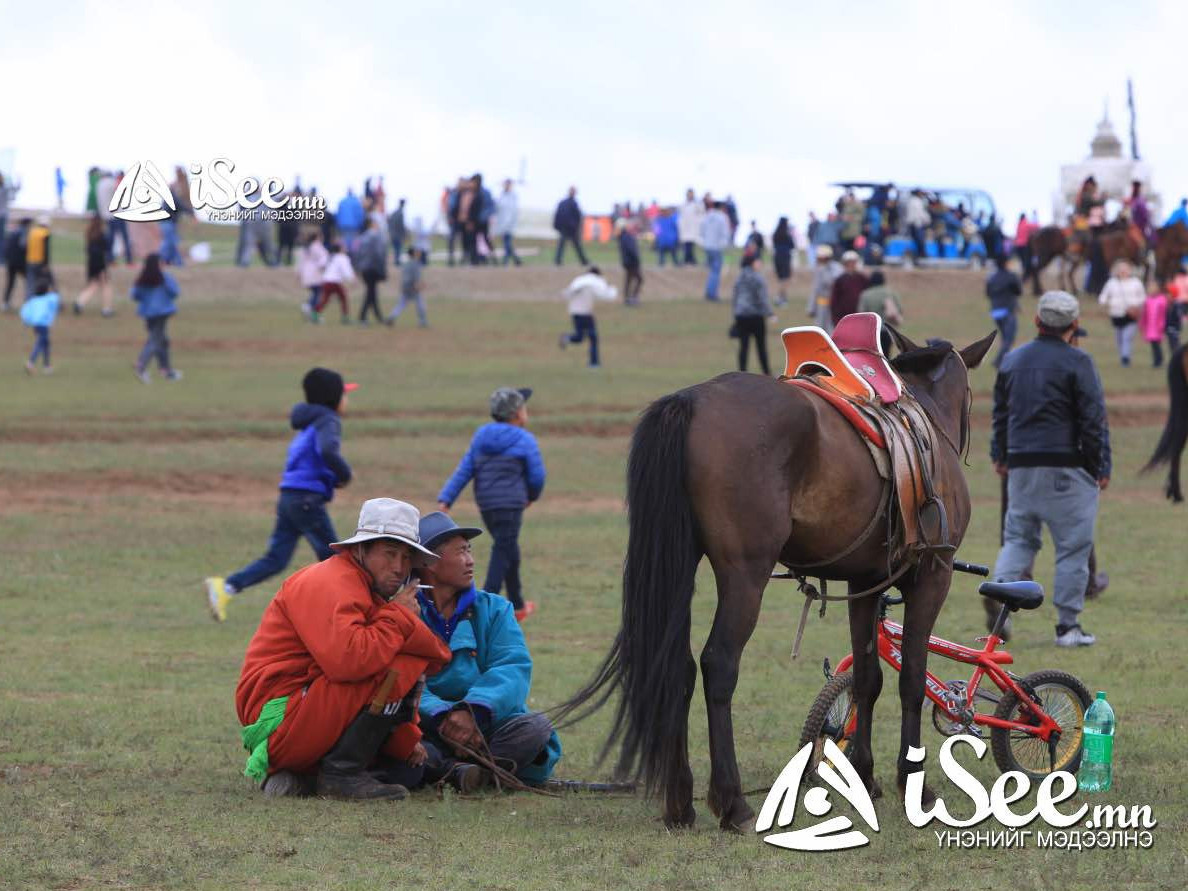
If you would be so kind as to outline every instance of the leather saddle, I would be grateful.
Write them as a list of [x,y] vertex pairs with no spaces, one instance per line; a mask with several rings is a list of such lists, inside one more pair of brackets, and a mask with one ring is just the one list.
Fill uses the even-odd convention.
[[781,333],[787,358],[783,380],[812,392],[836,408],[865,439],[881,476],[892,485],[899,523],[888,517],[892,550],[913,553],[951,550],[944,506],[932,487],[936,439],[929,416],[906,390],[900,377],[890,365],[881,347],[882,319],[875,313],[857,313],[841,318],[832,337],[816,326],[790,328]]

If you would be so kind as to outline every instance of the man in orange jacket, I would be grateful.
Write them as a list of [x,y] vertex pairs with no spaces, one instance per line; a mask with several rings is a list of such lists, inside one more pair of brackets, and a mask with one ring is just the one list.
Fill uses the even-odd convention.
[[436,673],[450,658],[450,651],[421,620],[415,597],[419,579],[413,571],[436,560],[436,555],[419,544],[419,512],[412,506],[386,497],[364,502],[355,535],[330,546],[337,554],[290,575],[266,610],[248,647],[235,698],[242,739],[250,754],[244,774],[262,781],[266,796],[317,794],[331,797],[401,799],[421,780],[427,755],[416,719],[423,675]]

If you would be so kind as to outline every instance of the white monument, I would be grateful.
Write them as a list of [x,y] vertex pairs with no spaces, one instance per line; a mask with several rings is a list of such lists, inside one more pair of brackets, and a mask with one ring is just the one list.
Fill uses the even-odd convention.
[[1121,208],[1122,201],[1130,196],[1133,181],[1142,182],[1144,195],[1150,208],[1152,219],[1158,223],[1162,219],[1159,196],[1152,188],[1150,167],[1144,162],[1127,157],[1109,119],[1107,111],[1097,126],[1097,132],[1090,144],[1091,153],[1083,162],[1061,166],[1059,190],[1054,194],[1053,219],[1057,225],[1065,225],[1070,221],[1078,193],[1085,179],[1092,175],[1098,184],[1099,192],[1106,200],[1106,219],[1113,220]]

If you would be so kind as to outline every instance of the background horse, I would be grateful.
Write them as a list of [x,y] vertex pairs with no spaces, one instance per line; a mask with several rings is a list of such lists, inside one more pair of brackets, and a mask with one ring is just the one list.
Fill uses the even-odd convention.
[[[649,792],[663,796],[666,826],[691,826],[695,818],[687,742],[688,712],[698,669],[690,648],[691,603],[698,564],[707,555],[715,577],[719,605],[700,660],[708,715],[711,774],[707,802],[723,829],[742,830],[755,815],[743,796],[734,743],[731,708],[742,652],[756,624],[763,594],[775,565],[806,567],[823,560],[835,561],[810,574],[848,582],[850,591],[886,590],[892,557],[882,534],[871,535],[853,550],[882,508],[884,484],[861,437],[834,407],[801,389],[764,376],[730,373],[656,400],[642,415],[633,436],[627,471],[629,538],[623,574],[622,624],[610,651],[591,683],[555,711],[555,718],[577,721],[604,705],[617,690],[621,696],[603,755],[619,742],[618,776],[644,776]],[[937,428],[934,484],[946,510],[952,546],[960,545],[970,518],[970,502],[959,455],[968,438],[969,389],[967,368],[976,367],[990,347],[993,334],[959,352],[946,342],[920,348],[893,330],[901,351],[893,363]],[[898,776],[901,792],[908,769],[907,747],[919,744],[927,640],[949,589],[952,560],[927,557],[896,582],[907,603],[899,688],[902,710]],[[871,748],[871,714],[883,680],[874,641],[878,600],[877,593],[848,602],[858,728],[847,754],[872,795],[877,795]]]
[[1146,473],[1163,464],[1169,464],[1169,472],[1165,485],[1165,495],[1176,504],[1184,500],[1180,482],[1180,468],[1182,455],[1188,436],[1188,345],[1180,347],[1172,356],[1168,368],[1169,400],[1169,415],[1160,439],[1154,453],[1141,472]]
[[1075,294],[1076,289],[1072,274],[1080,263],[1087,237],[1078,236],[1071,239],[1061,227],[1049,225],[1041,228],[1031,234],[1028,243],[1030,252],[1031,268],[1023,270],[1024,279],[1030,278],[1033,286],[1033,295],[1039,297],[1042,292],[1040,276],[1045,268],[1056,258],[1061,258],[1061,269],[1058,286]]
[[1185,256],[1188,256],[1188,226],[1178,221],[1174,224],[1157,230],[1155,242],[1155,254],[1156,280],[1162,285],[1171,280],[1178,272]]

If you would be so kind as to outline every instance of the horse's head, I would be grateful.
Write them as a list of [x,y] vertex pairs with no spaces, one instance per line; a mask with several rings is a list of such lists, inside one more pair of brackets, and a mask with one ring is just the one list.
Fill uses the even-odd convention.
[[968,371],[978,366],[994,341],[997,332],[993,332],[982,339],[960,350],[947,341],[931,340],[923,347],[917,345],[893,327],[886,325],[901,352],[889,361],[903,379],[909,390],[925,407],[959,451],[964,452],[968,440],[970,391]]

